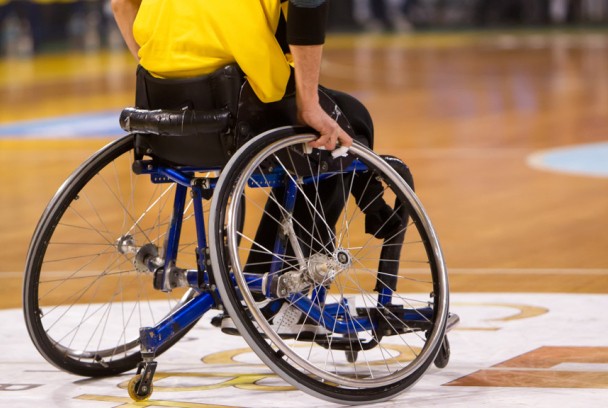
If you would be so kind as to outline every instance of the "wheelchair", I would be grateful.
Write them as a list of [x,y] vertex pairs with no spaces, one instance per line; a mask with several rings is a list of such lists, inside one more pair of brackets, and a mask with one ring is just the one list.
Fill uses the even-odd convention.
[[[136,402],[150,398],[158,357],[181,339],[211,309],[224,313],[219,324],[225,333],[241,335],[256,355],[282,379],[303,391],[327,401],[350,404],[362,404],[390,399],[414,385],[433,363],[440,368],[446,367],[450,354],[447,332],[459,319],[449,312],[448,275],[438,238],[423,207],[406,180],[410,171],[398,157],[377,155],[359,141],[346,151],[330,152],[310,148],[308,144],[318,136],[308,128],[287,125],[272,127],[256,135],[257,129],[241,117],[235,122],[230,111],[148,110],[125,108],[120,121],[127,133],[92,155],[64,182],[43,213],[32,239],[26,261],[24,288],[24,313],[29,335],[43,357],[61,370],[87,377],[113,376],[137,368],[127,390]],[[382,200],[390,210],[370,224],[367,210]],[[238,111],[256,112],[241,85]],[[323,106],[339,121],[343,120],[332,101],[322,98]],[[214,152],[199,160],[201,150]]]

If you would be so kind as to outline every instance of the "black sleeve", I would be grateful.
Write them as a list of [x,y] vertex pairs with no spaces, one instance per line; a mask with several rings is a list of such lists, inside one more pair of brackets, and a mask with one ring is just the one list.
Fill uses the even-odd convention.
[[290,45],[319,45],[325,43],[325,37],[328,9],[328,0],[289,0],[288,10],[287,33],[287,40]]

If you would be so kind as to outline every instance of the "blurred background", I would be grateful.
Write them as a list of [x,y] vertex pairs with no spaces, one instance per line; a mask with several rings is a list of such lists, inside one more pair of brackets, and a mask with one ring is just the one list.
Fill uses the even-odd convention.
[[[491,291],[608,293],[608,96],[608,0],[331,0],[330,29],[324,56],[322,84],[353,94],[366,105],[375,121],[375,150],[402,157],[413,170],[417,191],[433,221],[445,252],[453,291]],[[27,248],[40,214],[64,179],[99,147],[124,134],[117,124],[120,110],[133,104],[136,60],[127,52],[114,21],[108,0],[0,0],[0,184],[3,190],[0,208],[0,307],[18,307]]]
[[[534,27],[585,27],[600,26],[608,22],[608,1],[604,0],[331,0],[330,29],[334,32],[403,32],[437,30],[458,30],[475,28]],[[124,45],[111,15],[110,0],[0,0],[1,55],[26,57],[38,53],[78,50],[120,49]]]

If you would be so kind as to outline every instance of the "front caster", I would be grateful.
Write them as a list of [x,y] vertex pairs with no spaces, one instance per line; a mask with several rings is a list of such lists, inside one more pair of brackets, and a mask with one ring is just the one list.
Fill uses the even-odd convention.
[[139,363],[136,375],[129,381],[127,389],[130,397],[135,401],[143,401],[149,399],[153,391],[153,384],[152,384],[154,375],[157,365],[157,363],[153,361],[141,362]]
[[151,383],[148,385],[142,385],[142,375],[136,375],[129,381],[128,386],[128,393],[132,400],[137,402],[144,401],[150,398],[153,391],[153,386]]

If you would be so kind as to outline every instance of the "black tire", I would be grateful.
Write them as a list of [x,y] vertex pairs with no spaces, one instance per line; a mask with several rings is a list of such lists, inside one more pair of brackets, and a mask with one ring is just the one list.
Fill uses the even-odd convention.
[[[148,175],[137,176],[132,172],[134,136],[127,135],[103,147],[78,168],[61,187],[45,210],[32,238],[26,261],[23,295],[24,315],[29,334],[38,351],[51,363],[62,370],[79,375],[92,377],[114,375],[134,368],[141,360],[139,341],[139,328],[154,325],[194,294],[184,289],[163,293],[153,288],[153,274],[149,272],[138,272],[133,263],[134,253],[120,253],[117,240],[128,235],[132,237],[134,245],[152,244],[161,248],[172,208],[173,184],[153,184]],[[189,267],[195,267],[193,239],[189,241],[183,239],[180,245],[179,255],[185,250],[188,256],[177,257],[185,263],[192,257]],[[162,347],[157,354],[166,350],[189,330],[191,325]],[[192,214],[185,213],[185,225]],[[182,236],[189,230],[184,226]]]
[[[307,153],[303,146],[315,136],[301,129],[288,127],[270,131],[253,139],[238,151],[225,168],[217,185],[210,213],[210,243],[213,272],[226,308],[240,332],[256,354],[283,379],[307,393],[337,403],[362,404],[390,399],[414,384],[434,361],[444,336],[448,310],[447,274],[438,241],[428,218],[412,191],[394,169],[395,163],[388,163],[361,145],[354,145],[346,159],[332,161],[326,153]],[[260,290],[253,288],[252,273],[260,273],[260,262],[252,262],[249,257],[256,252],[266,253],[275,260],[280,257],[281,272],[297,276],[298,271],[311,271],[318,259],[326,259],[329,266],[338,254],[350,260],[332,277],[299,288],[295,286],[289,297],[281,296],[285,304],[301,313],[299,323],[310,324],[312,316],[294,306],[296,297],[329,287],[326,297],[340,303],[352,293],[354,301],[363,302],[363,308],[344,308],[345,320],[363,316],[378,324],[371,329],[359,330],[332,336],[331,327],[304,333],[303,325],[295,325],[300,331],[289,334],[275,321],[281,316],[281,324],[288,319],[280,312],[271,317],[268,304]],[[280,224],[274,230],[285,231],[287,222],[278,219],[289,212],[271,210],[272,205],[281,206],[274,190],[251,178],[252,174],[275,186],[267,174],[281,167],[287,178],[300,181],[324,168],[334,172],[343,202],[334,233],[328,203],[317,206],[323,197],[298,186],[298,200],[303,200],[315,222],[307,223],[301,213],[291,219],[297,227],[297,245],[284,236],[290,250],[285,254],[272,255],[273,247],[260,243],[266,235],[256,232],[259,225]],[[385,200],[391,204],[389,218],[398,213],[405,222],[391,235],[380,239],[364,234],[364,217],[357,218],[359,209],[349,192],[353,191],[353,175],[335,169],[353,162],[355,158],[366,164],[369,170],[362,178],[381,180]],[[377,295],[370,295],[375,290],[383,290],[394,284],[393,308],[377,308]],[[234,225],[239,206],[233,196],[246,201],[248,212],[244,227]],[[400,306],[415,314],[419,325],[396,317]],[[325,191],[320,183],[312,183],[312,190]],[[293,244],[302,247],[302,257],[293,248]],[[376,279],[379,268],[385,272],[382,279]],[[378,236],[384,225],[376,225]],[[267,197],[276,204],[265,205]],[[319,225],[328,227],[323,233]],[[270,258],[264,267],[269,270]],[[357,341],[347,344],[353,336]],[[372,267],[369,258],[376,259]],[[329,302],[319,306],[324,310]],[[391,267],[395,276],[387,272]]]
[[445,335],[440,349],[434,361],[435,366],[440,369],[447,367],[450,359],[451,351],[449,341],[447,335]]

